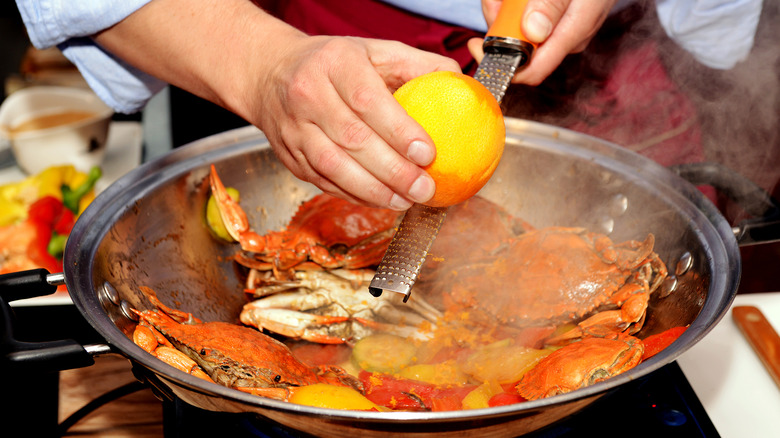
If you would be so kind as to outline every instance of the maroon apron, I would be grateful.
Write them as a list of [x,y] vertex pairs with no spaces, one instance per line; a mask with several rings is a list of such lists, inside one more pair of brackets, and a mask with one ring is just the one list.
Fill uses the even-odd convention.
[[367,0],[277,0],[268,9],[281,19],[310,35],[335,35],[382,39],[399,41],[416,48],[449,57],[457,61],[466,74],[471,74],[476,68],[476,64],[465,45],[467,40],[484,34],[465,28],[451,25],[403,10],[379,1]]

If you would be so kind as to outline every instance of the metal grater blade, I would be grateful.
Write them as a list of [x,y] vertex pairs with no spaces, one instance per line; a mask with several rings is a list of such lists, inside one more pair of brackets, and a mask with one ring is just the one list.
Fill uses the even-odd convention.
[[[385,290],[404,294],[404,303],[410,296],[412,287],[415,283],[429,250],[436,237],[447,212],[447,208],[435,208],[415,203],[405,214],[369,286],[370,293],[377,298]],[[513,38],[487,37],[484,46],[486,53],[477,70],[474,77],[486,87],[500,103],[516,70],[530,59],[534,47],[528,43]]]
[[496,99],[500,103],[524,55],[520,52],[513,53],[487,53],[479,65],[474,77],[487,88]]
[[448,207],[439,208],[426,206],[421,204],[414,204],[405,214],[369,286],[370,293],[376,297],[380,296],[384,289],[404,294],[404,303],[408,300],[413,285],[425,260],[427,253],[435,238],[448,211]]

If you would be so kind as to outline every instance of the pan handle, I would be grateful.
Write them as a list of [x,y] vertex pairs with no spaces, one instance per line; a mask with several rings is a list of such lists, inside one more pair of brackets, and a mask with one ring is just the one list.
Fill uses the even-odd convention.
[[718,163],[706,162],[699,163],[689,163],[672,166],[668,168],[694,185],[709,185],[734,202],[752,217],[732,227],[739,246],[780,241],[780,203],[765,190],[744,176],[725,166]]
[[9,371],[22,370],[26,372],[35,371],[57,371],[94,365],[93,355],[105,352],[108,346],[84,346],[70,339],[45,342],[24,342],[14,338],[14,313],[9,303],[16,300],[52,294],[57,290],[57,286],[65,283],[62,274],[51,274],[45,269],[32,270],[0,275],[0,347],[2,354],[0,369]]

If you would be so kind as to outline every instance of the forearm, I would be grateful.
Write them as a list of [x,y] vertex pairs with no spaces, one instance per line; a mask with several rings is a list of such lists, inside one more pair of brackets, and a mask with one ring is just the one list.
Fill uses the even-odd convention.
[[260,80],[256,75],[269,70],[267,65],[284,51],[283,41],[304,36],[300,32],[271,16],[247,0],[192,1],[184,0],[155,0],[141,8],[116,25],[95,35],[97,43],[134,66],[154,76],[218,104],[246,117],[246,91],[252,88],[248,83]]

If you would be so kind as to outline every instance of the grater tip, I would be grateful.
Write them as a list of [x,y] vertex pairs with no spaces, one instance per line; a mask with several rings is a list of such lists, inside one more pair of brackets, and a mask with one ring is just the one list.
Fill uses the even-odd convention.
[[386,290],[403,294],[405,303],[411,294],[411,289],[415,282],[431,245],[437,234],[446,215],[448,208],[441,208],[431,207],[415,203],[405,214],[369,286],[369,291],[373,296],[378,297]]

